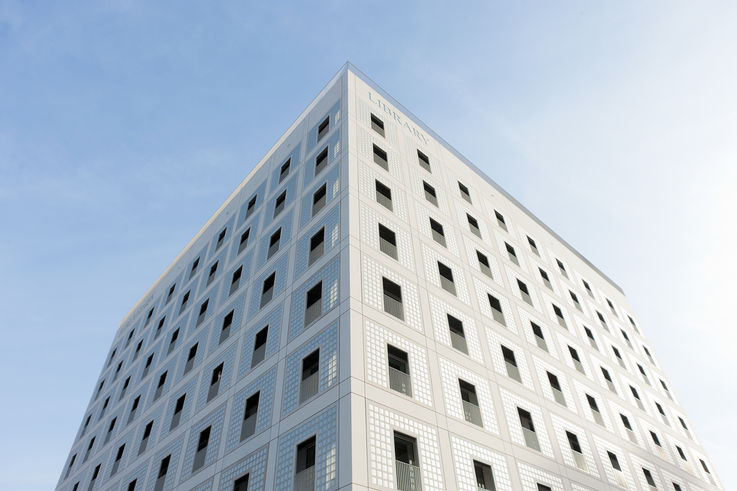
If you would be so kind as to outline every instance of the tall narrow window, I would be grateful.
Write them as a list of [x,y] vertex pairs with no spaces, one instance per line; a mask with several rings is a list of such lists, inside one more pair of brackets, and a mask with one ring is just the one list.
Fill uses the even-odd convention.
[[260,391],[249,397],[246,401],[240,437],[240,441],[243,441],[255,434],[256,428],[260,395]]
[[517,410],[526,446],[535,450],[540,451],[540,447],[530,412],[518,407]]
[[117,420],[117,418],[112,418],[112,419],[108,427],[108,430],[105,439],[104,444],[106,444],[110,439],[113,433]]
[[451,344],[454,348],[468,355],[468,350],[462,321],[454,316],[447,314],[448,325],[450,334]]
[[270,237],[269,241],[269,245],[267,253],[267,259],[271,258],[279,249],[282,230],[281,227],[273,233]]
[[445,290],[454,295],[456,295],[456,290],[454,282],[452,270],[444,264],[439,261],[437,263],[441,287]]
[[223,245],[225,237],[226,237],[227,233],[227,228],[224,228],[219,234],[216,243],[216,250],[217,250]]
[[327,166],[328,160],[328,148],[326,147],[315,157],[315,170],[314,175],[316,176]]
[[184,374],[187,374],[192,368],[194,364],[197,352],[198,344],[199,343],[195,343],[189,350],[187,359],[185,365],[184,370]]
[[77,454],[74,454],[71,458],[67,467],[67,469],[65,475],[65,479],[68,478],[70,473],[72,469],[77,456]]
[[384,311],[404,321],[401,286],[386,278],[382,278]]
[[431,172],[431,169],[430,160],[428,156],[419,150],[417,150],[418,162],[420,166],[424,169],[429,172]]
[[211,426],[209,426],[200,432],[198,442],[197,449],[195,454],[192,472],[194,472],[203,467],[206,457],[210,436],[211,430]]
[[527,240],[529,245],[532,252],[538,256],[540,256],[540,254],[535,240],[528,236],[527,235]]
[[157,400],[161,395],[164,389],[167,377],[168,371],[164,371],[160,376],[155,392],[154,396],[154,400]]
[[268,324],[256,334],[254,342],[254,347],[252,356],[251,367],[252,368],[259,364],[260,362],[264,360],[265,356],[266,347],[268,334]]
[[391,189],[379,181],[375,179],[376,201],[380,204],[391,211],[393,209]]
[[462,183],[459,180],[458,185],[461,197],[469,203],[472,203],[470,192],[467,186],[466,186]]
[[412,395],[412,388],[409,364],[408,353],[391,345],[387,345],[388,359],[388,371],[390,388],[411,397]]
[[252,215],[255,212],[258,196],[256,195],[249,200],[247,207],[245,218],[244,220],[248,220]]
[[493,279],[493,275],[491,270],[489,261],[487,256],[480,252],[481,251],[476,250],[477,257],[479,264],[480,271],[484,274]]
[[577,350],[569,345],[568,348],[574,367],[580,372],[585,375],[585,371],[578,353]]
[[116,473],[118,469],[124,453],[125,445],[125,443],[118,448],[116,455],[115,460],[112,467],[110,475],[111,477]]
[[517,278],[517,282],[518,288],[520,292],[521,298],[528,304],[532,306],[532,302],[527,285],[523,282]]
[[566,269],[563,263],[558,259],[556,259],[556,262],[559,269],[562,275],[566,278],[568,278],[568,274]]
[[146,450],[149,439],[151,435],[154,421],[153,419],[146,424],[139,448],[138,455],[140,455]]
[[424,193],[426,200],[436,206],[438,206],[437,194],[435,188],[423,180],[423,185]]
[[218,268],[218,263],[216,260],[214,264],[210,267],[210,271],[207,275],[207,281],[206,285],[209,285],[215,278],[215,273],[217,272]]
[[587,337],[591,346],[598,351],[598,346],[592,331],[588,327],[584,326],[584,329]]
[[140,401],[140,395],[134,399],[134,400],[131,406],[127,423],[130,424],[135,418]]
[[329,132],[330,120],[329,116],[322,121],[318,127],[317,137],[317,141],[319,141]]
[[281,183],[288,175],[290,171],[291,162],[291,158],[290,158],[281,166],[280,170],[279,179],[279,183]]
[[101,464],[98,464],[94,469],[90,482],[88,489],[88,491],[92,491],[93,488],[99,475]]
[[388,171],[389,170],[388,163],[388,159],[386,151],[374,144],[373,147],[373,158],[374,162],[384,169]]
[[478,222],[476,219],[469,214],[466,214],[467,220],[469,225],[469,229],[472,233],[480,238],[481,238],[481,233]]
[[313,217],[319,213],[324,207],[326,203],[326,198],[327,194],[326,189],[326,184],[324,184],[313,194],[312,207],[312,215]]
[[552,307],[559,325],[564,328],[567,329],[567,324],[562,311],[561,308],[554,304],[552,304]]
[[474,460],[473,463],[477,489],[480,490],[490,490],[495,491],[496,489],[495,483],[491,466],[487,464]]
[[566,402],[558,377],[550,372],[546,372],[548,380],[552,390],[554,398],[558,403],[564,406],[567,406]]
[[224,367],[223,362],[213,370],[211,377],[210,385],[208,391],[207,403],[210,401],[218,395],[219,389]]
[[394,442],[397,489],[401,491],[415,491],[422,489],[421,480],[421,474],[419,464],[417,449],[417,440],[410,436],[394,431]]
[[160,464],[156,482],[155,481],[154,491],[163,491],[167,476],[171,457],[171,454],[162,459]]
[[317,394],[319,387],[319,349],[306,356],[302,361],[302,366],[300,387],[299,400],[300,404],[311,398]]
[[607,452],[612,468],[617,471],[622,471],[621,467],[619,463],[618,458],[615,454],[609,451],[607,451]]
[[185,393],[176,400],[174,412],[172,418],[170,425],[170,431],[177,427],[179,425],[184,407],[186,397]]
[[630,386],[631,392],[639,408],[644,411],[645,409],[641,399],[638,392],[636,388],[632,386]]
[[372,113],[371,114],[371,126],[374,131],[383,137],[385,136],[385,128],[384,123],[382,120]]
[[190,295],[190,291],[187,291],[183,296],[181,302],[179,312],[180,315],[187,307]]
[[572,456],[577,467],[586,472],[588,471],[588,467],[585,460],[577,435],[566,430],[566,434],[572,454]]
[[242,275],[243,269],[242,265],[233,273],[229,290],[229,296],[236,292],[240,286],[240,282]]
[[167,305],[171,299],[172,298],[176,288],[176,284],[173,284],[170,288],[167,294],[166,303]]
[[304,321],[305,325],[308,325],[320,317],[322,313],[322,281],[320,281],[309,290],[308,290],[306,294],[305,313],[305,317]]
[[223,322],[222,324],[218,343],[221,344],[229,337],[233,320],[234,314],[234,310],[232,310],[223,318]]
[[322,256],[324,252],[325,236],[325,228],[323,227],[310,238],[309,247],[310,247],[308,257],[308,264],[311,265],[315,262]]
[[608,370],[603,367],[599,367],[601,368],[602,376],[603,376],[610,391],[616,394],[617,392],[610,374]]
[[205,319],[208,308],[209,303],[209,299],[206,299],[201,305],[196,323],[196,325],[200,325],[204,320]]
[[384,253],[396,260],[398,258],[396,236],[395,232],[380,223],[378,226],[379,230],[379,236],[380,250]]
[[154,354],[152,353],[146,360],[145,364],[144,365],[144,369],[142,373],[141,380],[143,380],[148,374],[152,365]]
[[443,226],[438,222],[431,218],[429,218],[432,236],[435,241],[444,247],[446,247],[446,243]]
[[538,268],[541,278],[542,279],[544,284],[548,289],[553,290],[549,277],[546,271],[541,268]]
[[233,482],[233,491],[248,491],[249,474],[244,475],[239,477]]
[[197,272],[200,260],[200,258],[199,257],[194,260],[194,261],[191,266],[189,277],[188,279],[191,280],[193,277]]
[[591,410],[594,421],[601,426],[605,426],[596,400],[592,395],[586,394],[587,401]]
[[496,297],[492,295],[487,293],[488,300],[490,305],[492,316],[496,321],[505,326],[506,326],[506,321],[505,321],[500,300]]
[[87,461],[91,453],[91,451],[94,445],[96,437],[94,435],[90,440],[88,444],[88,446],[83,459],[83,463]]
[[249,238],[250,234],[250,228],[249,228],[242,234],[239,241],[238,254],[240,254],[248,245]]
[[172,333],[167,351],[167,355],[169,354],[175,349],[176,343],[178,339],[179,333],[179,329],[177,329]]
[[539,325],[531,321],[530,323],[535,339],[536,343],[538,347],[548,352],[547,344],[544,337],[542,329]]
[[459,386],[462,403],[464,411],[464,419],[469,422],[478,426],[483,426],[478,399],[474,385],[459,378]]
[[589,296],[592,298],[594,298],[593,292],[591,288],[589,283],[585,280],[582,279],[582,283]]
[[499,212],[495,210],[494,213],[495,213],[495,217],[500,228],[501,228],[506,231],[508,230],[504,216]]
[[505,346],[501,345],[501,349],[506,368],[507,374],[509,377],[521,383],[521,378],[515,355],[513,351]]
[[263,307],[272,299],[274,290],[276,273],[274,272],[268,277],[264,280],[262,288],[262,292],[261,296],[260,307]]
[[296,461],[294,481],[294,491],[314,491],[315,487],[315,467],[316,445],[316,436],[312,437],[302,442],[297,446],[296,453]]
[[573,302],[576,309],[582,312],[582,308],[578,298],[576,294],[573,292],[569,290],[570,297]]
[[654,489],[656,488],[656,485],[650,470],[647,469],[643,467],[642,470],[648,485]]

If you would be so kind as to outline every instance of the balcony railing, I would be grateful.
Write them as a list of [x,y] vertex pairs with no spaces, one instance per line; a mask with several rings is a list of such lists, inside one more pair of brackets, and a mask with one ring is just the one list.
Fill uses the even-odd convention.
[[562,391],[561,391],[557,389],[553,389],[552,391],[555,399],[558,403],[564,406],[567,406],[564,395],[563,395]]
[[397,249],[396,245],[392,244],[386,240],[380,238],[380,250],[384,253],[397,260]]
[[466,354],[468,354],[467,342],[465,337],[455,332],[451,331],[450,332],[451,345],[456,349]]
[[301,381],[300,388],[300,393],[299,400],[300,404],[317,394],[319,386],[319,371],[311,375]]
[[296,473],[294,479],[294,491],[314,491],[315,487],[315,467],[311,466],[301,471]]
[[251,366],[252,368],[254,367],[262,361],[263,361],[265,356],[266,344],[263,344],[253,351]]
[[520,373],[518,367],[508,362],[505,362],[506,368],[507,373],[509,377],[519,382],[521,382],[521,378]]
[[404,321],[403,307],[402,302],[395,299],[387,295],[384,295],[384,311]]
[[422,489],[421,478],[421,472],[419,467],[414,465],[403,462],[396,460],[397,485],[397,489],[401,491],[419,491]]
[[306,309],[304,323],[305,321],[305,326],[313,322],[322,315],[322,298],[312,305]]
[[538,439],[535,432],[523,427],[522,430],[525,441],[526,446],[535,450],[540,451]]
[[585,472],[588,472],[588,467],[584,456],[581,452],[573,451],[572,452],[575,463],[577,467]]
[[442,276],[440,278],[440,283],[442,288],[450,293],[454,295],[456,295],[456,288],[454,282]]
[[241,433],[240,436],[240,442],[248,438],[254,434],[256,429],[257,418],[257,414],[254,414],[243,420]]
[[465,420],[471,423],[479,426],[483,426],[482,421],[481,414],[479,406],[470,402],[464,400],[462,401],[464,413]]
[[397,369],[390,366],[388,368],[390,388],[397,391],[405,394],[411,397],[412,395],[412,388],[411,379],[410,375]]

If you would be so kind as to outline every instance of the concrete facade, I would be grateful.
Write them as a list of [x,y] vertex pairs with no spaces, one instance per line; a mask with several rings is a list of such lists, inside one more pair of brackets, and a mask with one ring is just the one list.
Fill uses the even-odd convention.
[[348,64],[334,77],[162,275],[121,323],[60,477],[57,490],[278,490],[384,489],[471,490],[721,489],[720,483],[621,289],[363,74]]

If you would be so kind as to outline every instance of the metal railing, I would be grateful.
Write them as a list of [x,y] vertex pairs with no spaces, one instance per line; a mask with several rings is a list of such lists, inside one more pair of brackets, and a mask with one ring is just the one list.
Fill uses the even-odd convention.
[[257,414],[254,414],[243,420],[241,432],[240,437],[240,442],[251,436],[255,433],[257,420]]
[[254,367],[262,361],[264,360],[265,356],[266,344],[263,344],[258,348],[254,350],[252,357],[251,367],[253,368]]
[[521,378],[520,373],[518,367],[508,362],[505,362],[506,368],[507,373],[509,377],[521,383]]
[[315,469],[314,465],[296,473],[294,479],[294,491],[314,491],[315,487]]
[[397,489],[401,491],[419,491],[422,489],[421,478],[421,472],[420,467],[397,460],[396,463],[397,485]]
[[448,279],[441,275],[440,278],[440,283],[442,288],[450,293],[454,295],[456,295],[456,288],[454,282]]
[[466,354],[468,354],[467,342],[465,337],[455,332],[451,331],[450,332],[451,345],[456,349]]
[[299,400],[300,404],[317,394],[319,386],[319,371],[311,375],[301,381],[300,387],[300,391]]
[[395,299],[387,295],[384,295],[384,311],[404,321],[403,307],[402,302]]
[[573,456],[575,463],[577,467],[585,472],[588,472],[588,468],[584,455],[581,453],[576,451],[572,451]]
[[438,232],[434,230],[432,230],[432,235],[434,240],[440,244],[445,247],[446,245],[446,241],[444,235],[443,235]]
[[377,192],[376,197],[378,203],[390,210],[393,210],[392,198],[388,197],[381,193]]
[[556,401],[560,404],[564,406],[567,406],[564,395],[561,391],[557,389],[553,389],[553,394]]
[[471,423],[479,426],[483,426],[482,421],[481,414],[479,406],[470,402],[464,400],[462,401],[463,407],[465,420]]
[[321,316],[322,312],[322,298],[306,309],[304,322],[306,326],[311,323]]
[[410,375],[397,369],[390,366],[388,369],[390,388],[397,391],[405,394],[411,397],[412,395],[412,390],[411,379]]
[[380,250],[384,253],[397,260],[397,247],[386,240],[380,238]]
[[503,325],[506,326],[506,322],[504,318],[503,313],[493,308],[491,309],[494,320]]

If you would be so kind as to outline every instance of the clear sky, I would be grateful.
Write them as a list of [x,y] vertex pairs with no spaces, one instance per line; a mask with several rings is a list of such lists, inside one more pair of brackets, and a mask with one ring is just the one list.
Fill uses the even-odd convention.
[[0,380],[2,435],[0,439],[0,489],[47,490],[55,485],[119,321],[344,62],[350,60],[541,218],[624,289],[727,490],[737,488],[737,370],[735,317],[737,264],[737,2],[665,2],[470,2],[450,7],[438,2],[247,2],[133,1],[57,2],[0,0]]

